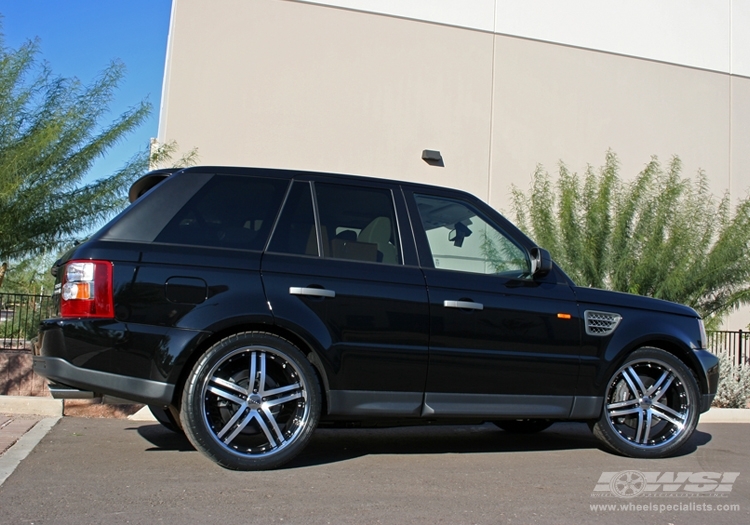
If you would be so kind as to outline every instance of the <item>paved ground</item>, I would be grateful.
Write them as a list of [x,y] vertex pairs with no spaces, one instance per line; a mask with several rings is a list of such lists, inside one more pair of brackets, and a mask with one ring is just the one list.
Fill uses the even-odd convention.
[[[196,523],[373,524],[521,524],[548,523],[699,524],[750,523],[750,456],[747,424],[702,424],[681,456],[663,460],[630,460],[601,451],[585,424],[558,424],[536,436],[519,437],[502,432],[491,425],[367,430],[318,430],[306,452],[287,468],[273,472],[247,473],[222,470],[193,449],[184,437],[168,432],[152,422],[67,417],[60,420],[0,487],[0,524]],[[640,473],[658,472],[662,482],[666,473],[741,473],[720,499],[710,485],[701,497],[686,497],[685,485],[675,481],[678,497],[668,497],[660,485],[649,499],[641,495],[631,499],[616,497],[605,482],[595,498],[591,495],[604,472],[620,473],[631,469]],[[736,505],[740,510],[707,510],[707,505]],[[617,510],[592,510],[592,505],[616,505]],[[674,510],[659,512],[659,505],[672,505]]]
[[4,453],[13,445],[18,441],[18,439],[36,425],[42,416],[30,415],[4,415],[0,414],[0,456]]

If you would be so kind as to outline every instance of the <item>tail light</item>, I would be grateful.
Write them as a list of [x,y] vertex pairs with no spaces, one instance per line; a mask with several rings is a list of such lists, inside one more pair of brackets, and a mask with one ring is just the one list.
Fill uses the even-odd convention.
[[62,280],[60,310],[61,316],[65,318],[79,317],[114,318],[113,281],[112,263],[108,261],[74,261],[66,263]]

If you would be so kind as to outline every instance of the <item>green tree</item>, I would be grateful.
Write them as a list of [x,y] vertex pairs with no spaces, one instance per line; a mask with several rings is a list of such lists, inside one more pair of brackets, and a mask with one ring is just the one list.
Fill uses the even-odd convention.
[[48,66],[38,61],[39,47],[37,42],[29,41],[16,50],[7,49],[0,33],[0,261],[17,260],[45,252],[52,252],[70,243],[78,235],[111,216],[123,207],[129,183],[148,169],[149,153],[145,148],[114,173],[90,183],[83,183],[94,162],[125,136],[139,126],[149,114],[152,105],[143,100],[111,122],[105,122],[113,94],[124,75],[124,65],[113,62],[91,85],[85,86],[79,80],[54,76]]
[[552,253],[553,257],[577,284],[645,295],[689,305],[697,310],[711,327],[717,327],[725,315],[740,306],[750,303],[750,197],[743,198],[732,208],[728,193],[718,200],[710,192],[705,174],[700,171],[694,180],[681,177],[681,161],[674,156],[665,169],[655,156],[633,182],[625,183],[619,178],[619,161],[610,150],[601,169],[589,167],[583,177],[569,171],[562,163],[559,167],[559,175],[554,182],[542,166],[537,167],[529,193],[512,187],[513,207],[518,225]]

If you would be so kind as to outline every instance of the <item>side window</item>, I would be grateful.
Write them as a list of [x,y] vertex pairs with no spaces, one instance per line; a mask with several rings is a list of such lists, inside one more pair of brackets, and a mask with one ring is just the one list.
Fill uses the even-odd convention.
[[305,255],[318,256],[318,246],[311,192],[311,185],[307,182],[294,182],[276,227],[268,251],[297,255]]
[[499,274],[511,277],[529,277],[531,265],[526,251],[519,246],[498,227],[483,218],[481,214],[471,206],[461,201],[436,196],[414,195],[432,255],[435,268],[485,274]]
[[214,175],[209,182],[179,210],[154,240],[164,243],[253,250],[262,250],[267,239],[289,182],[282,179],[224,175]]
[[315,183],[315,189],[319,215],[324,256],[331,258],[375,262],[386,264],[402,264],[392,194],[388,189],[367,188],[326,183]]

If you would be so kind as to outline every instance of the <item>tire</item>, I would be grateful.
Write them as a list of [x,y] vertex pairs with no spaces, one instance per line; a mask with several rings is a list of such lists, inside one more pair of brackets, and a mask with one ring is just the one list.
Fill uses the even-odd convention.
[[210,348],[197,362],[186,381],[182,401],[181,420],[186,436],[197,449],[223,467],[235,470],[264,470],[276,468],[296,457],[307,444],[320,419],[321,403],[320,386],[314,369],[303,353],[287,340],[266,332],[245,332],[225,338]]
[[498,427],[507,432],[517,434],[531,434],[540,432],[551,426],[554,422],[553,420],[543,419],[517,419],[513,420],[500,420],[492,422]]
[[693,374],[681,360],[666,351],[654,348],[644,347],[633,352],[613,375],[606,385],[602,414],[592,427],[594,435],[610,450],[626,456],[638,458],[660,458],[672,455],[690,438],[698,423],[700,407],[699,389]]
[[171,410],[167,407],[152,405],[148,405],[149,409],[159,423],[165,428],[173,432],[182,434],[183,432],[178,419],[173,415]]

